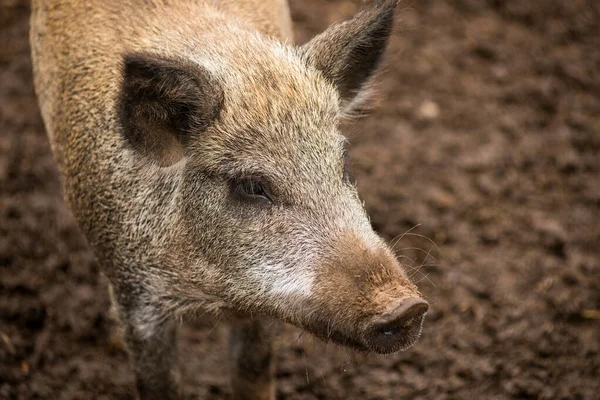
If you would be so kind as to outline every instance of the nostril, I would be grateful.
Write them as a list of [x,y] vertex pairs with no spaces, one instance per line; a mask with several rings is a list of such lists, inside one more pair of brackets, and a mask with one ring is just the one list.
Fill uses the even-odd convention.
[[367,339],[371,344],[374,351],[382,353],[387,353],[396,351],[411,346],[417,339],[420,334],[422,322],[429,306],[424,300],[417,298],[412,298],[405,301],[390,313],[377,318],[368,329]]
[[411,299],[400,306],[391,313],[380,322],[375,324],[381,334],[388,336],[394,335],[411,328],[417,323],[419,323],[427,311],[428,309],[428,304],[422,301],[411,301]]
[[396,314],[395,319],[401,326],[410,326],[415,319],[419,319],[423,317],[429,308],[428,303],[421,299],[418,299],[410,299],[401,304],[397,309],[392,312],[392,314]]

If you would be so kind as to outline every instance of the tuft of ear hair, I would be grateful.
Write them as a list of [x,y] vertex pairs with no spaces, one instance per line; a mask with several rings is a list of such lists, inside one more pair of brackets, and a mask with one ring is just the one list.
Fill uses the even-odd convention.
[[205,131],[217,117],[222,107],[224,95],[221,87],[207,70],[188,61],[168,58],[153,54],[133,53],[125,55],[123,66],[123,77],[120,96],[117,106],[124,137],[136,151],[161,166],[172,165],[184,157],[186,145],[191,137]]
[[352,18],[332,26],[311,40],[300,48],[301,54],[308,64],[321,71],[324,76],[336,86],[340,94],[342,108],[346,113],[353,108],[353,103],[363,95],[362,90],[376,71],[386,47],[393,28],[394,14],[399,0],[378,0],[371,3]]

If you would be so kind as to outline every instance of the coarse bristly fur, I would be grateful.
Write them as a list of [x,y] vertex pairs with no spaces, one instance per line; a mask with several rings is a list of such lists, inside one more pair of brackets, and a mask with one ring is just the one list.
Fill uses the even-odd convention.
[[202,310],[236,317],[232,320],[231,363],[234,398],[275,398],[269,331],[260,320],[243,315],[261,316],[289,322],[320,337],[364,351],[391,352],[410,346],[419,335],[420,326],[388,346],[373,340],[373,318],[391,314],[404,300],[420,296],[387,246],[372,229],[353,185],[346,178],[344,161],[345,139],[338,129],[340,118],[353,107],[378,65],[392,27],[397,0],[381,0],[369,4],[353,18],[335,25],[303,46],[293,46],[289,10],[285,0],[87,0],[33,0],[31,39],[36,89],[51,146],[60,170],[66,199],[111,282],[111,297],[123,327],[141,399],[166,399],[179,397],[175,341],[177,316]]

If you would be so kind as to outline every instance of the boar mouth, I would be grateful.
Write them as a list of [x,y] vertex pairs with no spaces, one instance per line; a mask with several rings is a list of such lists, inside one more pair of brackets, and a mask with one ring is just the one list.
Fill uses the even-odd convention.
[[306,329],[326,342],[332,341],[337,344],[348,347],[361,352],[373,352],[381,354],[388,354],[407,349],[414,345],[420,336],[424,319],[428,309],[428,304],[420,298],[410,298],[401,302],[399,306],[390,312],[370,319],[365,323],[358,324],[356,332],[352,331],[348,333],[338,329],[327,329],[325,334],[322,329]]
[[314,334],[325,342],[331,342],[363,353],[373,352],[379,354],[389,354],[407,350],[415,344],[420,336],[421,327],[419,327],[418,333],[408,333],[401,337],[396,337],[396,340],[383,344],[379,344],[372,341],[367,338],[354,338],[340,331],[333,331],[326,335],[322,335]]
[[319,335],[314,334],[327,343],[328,342],[332,342],[338,345],[344,346],[360,352],[370,352],[371,350],[361,341],[357,339],[351,337],[339,331],[335,330],[330,332],[327,336]]

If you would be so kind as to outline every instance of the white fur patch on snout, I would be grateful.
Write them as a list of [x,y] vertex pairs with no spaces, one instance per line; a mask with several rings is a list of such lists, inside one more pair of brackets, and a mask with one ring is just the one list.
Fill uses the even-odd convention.
[[262,263],[253,271],[258,279],[263,283],[263,287],[266,287],[269,294],[279,296],[295,296],[308,297],[311,295],[315,277],[313,271],[308,268],[299,266],[293,267],[287,266],[282,263]]

